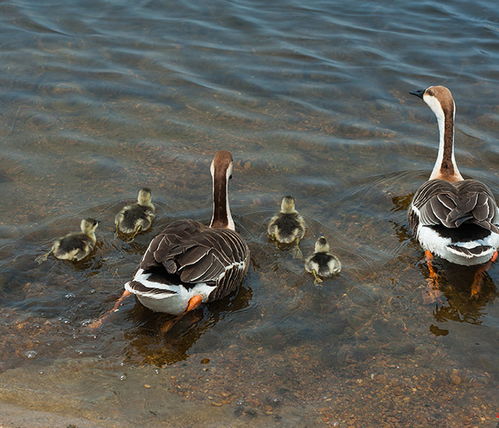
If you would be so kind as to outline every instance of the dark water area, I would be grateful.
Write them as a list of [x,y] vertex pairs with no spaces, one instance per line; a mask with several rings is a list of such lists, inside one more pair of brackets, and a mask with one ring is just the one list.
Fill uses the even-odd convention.
[[[17,1],[0,2],[0,426],[45,427],[225,426],[448,427],[495,427],[497,409],[499,318],[497,264],[488,271],[478,297],[469,296],[474,270],[437,262],[444,289],[439,305],[423,302],[428,273],[422,250],[408,234],[406,210],[413,193],[430,174],[437,154],[438,138],[436,120],[427,106],[407,92],[437,83],[450,87],[456,102],[456,159],[463,175],[484,181],[499,196],[497,128],[499,120],[499,12],[492,0],[438,2],[212,1]],[[166,334],[160,333],[167,316],[150,312],[130,297],[101,329],[88,329],[88,323],[109,309],[133,274],[151,238],[172,220],[187,218],[208,222],[211,214],[210,162],[215,150],[231,150],[235,161],[229,196],[236,226],[250,246],[253,266],[238,293],[188,314]],[[266,224],[286,194],[293,194],[309,228],[300,248],[308,256],[319,233],[325,235],[344,266],[340,275],[317,287],[292,252],[276,248],[266,237]],[[50,259],[39,266],[33,259],[48,250],[54,238],[77,230],[82,217],[98,218],[97,247],[90,259],[77,264]],[[151,187],[158,214],[151,230],[128,243],[114,237],[114,215],[144,186]]]

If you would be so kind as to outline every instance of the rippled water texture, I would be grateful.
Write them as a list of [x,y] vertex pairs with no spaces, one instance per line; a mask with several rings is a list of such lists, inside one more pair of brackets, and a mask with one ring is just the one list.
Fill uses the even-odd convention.
[[[457,103],[456,156],[462,173],[486,182],[497,197],[499,188],[498,102],[499,58],[497,2],[492,0],[436,2],[242,1],[8,1],[0,2],[0,194],[2,198],[0,236],[0,426],[57,427],[218,426],[460,427],[495,426],[497,409],[499,309],[496,299],[499,269],[492,267],[477,299],[468,296],[473,271],[437,263],[444,282],[442,306],[424,304],[422,296],[428,274],[421,249],[408,235],[405,214],[411,195],[428,176],[436,157],[437,129],[433,113],[408,91],[440,83],[452,88]],[[211,210],[209,164],[215,150],[231,150],[236,162],[229,196],[237,226],[250,245],[254,262],[239,293],[189,314],[165,335],[159,332],[166,316],[150,313],[132,298],[99,330],[89,330],[85,324],[110,308],[134,270],[151,237],[172,220],[188,217],[208,222]],[[309,227],[301,248],[308,255],[318,234],[325,233],[343,264],[343,273],[318,288],[291,252],[277,249],[265,236],[265,225],[284,194],[292,194]],[[52,259],[38,266],[33,259],[47,250],[55,237],[77,229],[81,218],[90,216],[99,219],[98,248],[90,259],[77,265]],[[151,187],[158,209],[153,229],[130,244],[114,237],[113,215],[144,186]]]

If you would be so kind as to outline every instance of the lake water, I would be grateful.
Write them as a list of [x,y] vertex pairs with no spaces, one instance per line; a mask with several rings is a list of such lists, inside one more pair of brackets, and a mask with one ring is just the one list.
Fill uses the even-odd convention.
[[[495,427],[497,409],[499,306],[496,300],[499,268],[490,269],[478,298],[469,298],[473,270],[437,263],[444,283],[442,305],[425,304],[422,297],[428,275],[421,248],[407,233],[406,209],[413,192],[428,177],[436,157],[438,136],[435,117],[426,105],[407,92],[439,83],[452,89],[457,105],[456,155],[462,174],[485,181],[498,196],[499,35],[497,2],[491,0],[438,2],[242,1],[64,1],[7,0],[0,3],[0,194],[2,198],[0,223],[0,426],[44,427],[227,426],[296,427]],[[251,247],[253,264],[238,294],[190,313],[165,335],[159,332],[166,316],[151,313],[130,297],[100,330],[90,330],[85,325],[111,307],[135,269],[150,239],[172,220],[187,217],[209,222],[211,207],[209,165],[215,150],[231,150],[236,163],[229,196],[237,227]],[[286,193],[293,195],[309,227],[301,248],[308,256],[319,233],[325,233],[343,264],[342,274],[318,287],[303,269],[303,262],[267,241],[265,225]],[[38,266],[34,261],[58,236],[77,230],[81,218],[90,216],[100,220],[97,249],[90,259],[77,265],[52,259]],[[114,214],[144,186],[151,187],[158,209],[153,229],[129,244],[114,238]]]

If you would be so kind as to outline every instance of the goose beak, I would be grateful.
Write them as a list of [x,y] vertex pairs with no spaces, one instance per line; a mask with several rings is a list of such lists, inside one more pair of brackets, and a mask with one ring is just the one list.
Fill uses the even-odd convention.
[[189,300],[186,310],[186,312],[188,312],[195,309],[201,305],[203,298],[201,295],[196,295],[192,297]]
[[417,96],[422,99],[423,99],[423,96],[425,92],[425,90],[416,90],[408,92],[413,95]]

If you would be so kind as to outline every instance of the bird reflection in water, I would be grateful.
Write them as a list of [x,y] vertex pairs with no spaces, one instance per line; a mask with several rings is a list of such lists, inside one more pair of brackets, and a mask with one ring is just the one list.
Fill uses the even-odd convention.
[[442,261],[441,267],[446,274],[445,281],[442,282],[441,290],[447,301],[436,305],[434,312],[435,319],[440,322],[449,321],[464,322],[472,324],[481,324],[481,318],[485,313],[484,309],[486,305],[494,300],[496,295],[496,287],[493,280],[486,272],[482,274],[482,279],[479,290],[470,290],[476,271],[481,267],[468,267],[455,265]]
[[237,292],[221,300],[205,305],[187,314],[164,334],[160,334],[163,324],[168,321],[168,315],[153,312],[139,304],[135,305],[129,316],[137,326],[125,333],[125,338],[129,343],[124,350],[125,362],[133,364],[146,365],[152,365],[160,367],[178,362],[187,359],[189,350],[206,331],[210,329],[228,314],[239,311],[249,306],[253,294],[252,289],[246,286],[241,286]]

